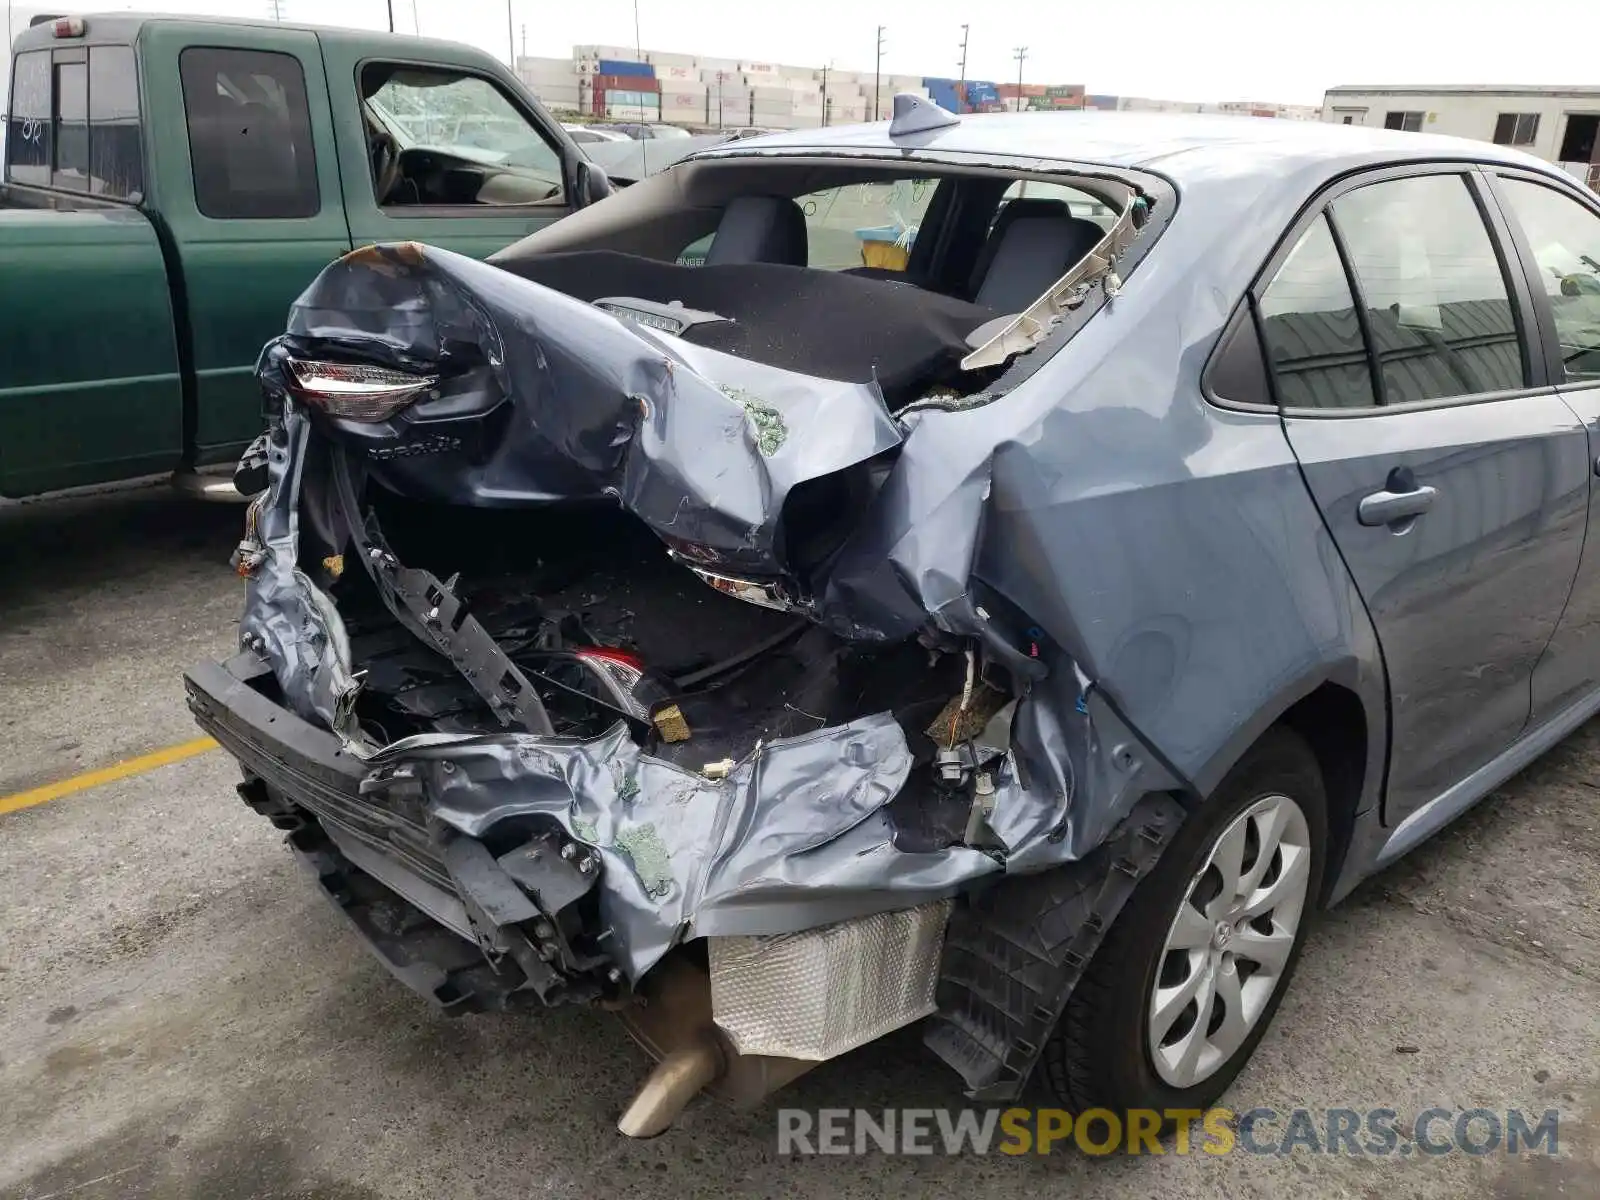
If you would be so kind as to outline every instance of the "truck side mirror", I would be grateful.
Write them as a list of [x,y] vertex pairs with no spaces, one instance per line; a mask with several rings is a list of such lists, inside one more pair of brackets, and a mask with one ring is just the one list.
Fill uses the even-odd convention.
[[579,160],[576,165],[576,207],[586,207],[612,194],[615,189],[608,176],[602,168],[590,161]]

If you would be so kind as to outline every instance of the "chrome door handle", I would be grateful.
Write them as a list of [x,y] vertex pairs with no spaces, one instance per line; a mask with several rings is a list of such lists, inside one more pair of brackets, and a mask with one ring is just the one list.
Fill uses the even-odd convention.
[[1420,486],[1412,490],[1404,491],[1381,490],[1363,497],[1358,505],[1358,521],[1365,526],[1390,525],[1420,516],[1431,509],[1438,495],[1437,489],[1431,486]]

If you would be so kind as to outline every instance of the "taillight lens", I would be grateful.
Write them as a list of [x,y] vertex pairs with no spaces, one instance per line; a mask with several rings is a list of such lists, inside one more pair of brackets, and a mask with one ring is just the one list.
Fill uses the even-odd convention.
[[400,371],[368,365],[289,359],[288,366],[294,381],[293,392],[297,398],[335,417],[356,422],[378,422],[386,419],[427,394],[437,383],[437,376],[419,376]]

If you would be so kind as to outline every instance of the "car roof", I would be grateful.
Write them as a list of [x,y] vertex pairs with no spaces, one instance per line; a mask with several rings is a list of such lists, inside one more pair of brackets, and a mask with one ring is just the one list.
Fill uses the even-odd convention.
[[1379,162],[1463,159],[1551,170],[1549,164],[1522,152],[1470,139],[1314,121],[1227,115],[1085,111],[964,115],[947,127],[893,139],[889,121],[778,133],[742,140],[733,147],[702,151],[695,158],[814,151],[865,152],[879,150],[914,159],[917,150],[1051,160],[1156,171],[1180,182],[1218,175],[1256,175],[1319,164],[1334,173],[1342,166],[1359,167]]

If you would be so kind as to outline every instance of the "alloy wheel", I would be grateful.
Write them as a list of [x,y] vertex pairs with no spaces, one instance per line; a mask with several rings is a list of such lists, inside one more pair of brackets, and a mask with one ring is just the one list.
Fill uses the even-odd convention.
[[1149,1003],[1148,1040],[1154,1071],[1170,1086],[1187,1090],[1208,1078],[1232,1058],[1256,1027],[1282,980],[1298,937],[1306,903],[1311,863],[1310,834],[1305,814],[1293,798],[1270,794],[1252,803],[1213,840],[1202,866],[1190,882],[1167,933]]

